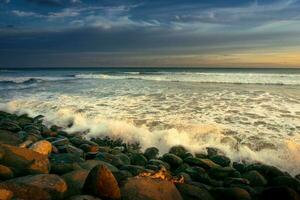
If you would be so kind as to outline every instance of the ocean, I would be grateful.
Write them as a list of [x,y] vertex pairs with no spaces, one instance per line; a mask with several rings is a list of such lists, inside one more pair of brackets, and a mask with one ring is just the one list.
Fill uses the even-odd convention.
[[[257,161],[276,166],[293,174],[300,172],[300,69],[212,69],[120,68],[82,68],[64,69],[0,69],[0,110],[16,113],[27,113],[32,116],[42,114],[49,125],[56,124],[65,127],[67,132],[84,132],[87,138],[102,136],[109,136],[115,138],[121,138],[127,142],[139,142],[143,148],[154,146],[158,147],[161,153],[166,153],[171,146],[180,144],[195,153],[204,151],[206,147],[216,147],[222,150],[232,159],[236,161],[246,160],[250,162]],[[67,127],[72,123],[73,127]]]

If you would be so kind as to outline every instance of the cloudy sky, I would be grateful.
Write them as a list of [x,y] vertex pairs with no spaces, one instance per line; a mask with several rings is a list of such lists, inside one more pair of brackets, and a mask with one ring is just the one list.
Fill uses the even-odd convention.
[[300,67],[300,0],[141,0],[0,0],[0,67],[89,67],[100,66],[111,67],[133,66],[148,67],[212,67]]

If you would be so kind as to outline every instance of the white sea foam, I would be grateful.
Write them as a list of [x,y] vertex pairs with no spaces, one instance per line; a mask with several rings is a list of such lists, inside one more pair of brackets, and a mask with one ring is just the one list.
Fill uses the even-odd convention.
[[300,85],[300,74],[283,74],[247,73],[201,73],[193,72],[195,73],[187,72],[171,72],[173,73],[165,72],[154,72],[148,73],[130,72],[119,74],[97,74],[93,73],[87,74],[79,74],[74,77],[85,79],[131,79],[155,81],[161,81],[184,82],[188,82],[211,83],[220,83],[243,84],[250,84],[283,85]]

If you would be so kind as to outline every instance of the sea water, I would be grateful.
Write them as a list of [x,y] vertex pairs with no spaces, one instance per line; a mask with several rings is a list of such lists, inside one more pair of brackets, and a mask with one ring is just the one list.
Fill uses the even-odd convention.
[[[159,147],[161,153],[165,153],[173,145],[183,145],[194,153],[204,151],[206,147],[216,147],[222,150],[232,159],[236,161],[261,162],[276,166],[293,174],[300,173],[300,70],[292,69],[207,69],[123,68],[99,68],[61,69],[12,69],[0,70],[0,109],[15,113],[27,113],[32,116],[42,114],[48,124],[55,124],[65,127],[68,132],[84,132],[87,138],[106,136],[121,138],[126,142],[139,142],[144,149],[151,146]],[[72,127],[66,128],[72,122]]]

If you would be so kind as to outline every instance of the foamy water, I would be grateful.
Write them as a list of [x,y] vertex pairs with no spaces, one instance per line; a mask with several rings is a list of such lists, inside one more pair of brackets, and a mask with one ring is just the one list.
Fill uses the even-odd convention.
[[12,72],[8,71],[0,72],[0,89],[2,94],[0,100],[2,110],[19,113],[29,113],[30,115],[43,114],[49,124],[56,124],[64,126],[72,122],[73,126],[66,130],[70,132],[81,131],[86,132],[86,137],[108,136],[123,139],[128,142],[139,141],[144,149],[150,146],[158,146],[162,154],[167,151],[171,146],[179,144],[183,145],[193,152],[203,151],[208,146],[218,147],[234,160],[259,161],[276,166],[293,174],[300,173],[300,71],[294,70],[253,71],[233,70],[157,70],[153,71],[137,70],[53,70],[43,71],[37,70]]

